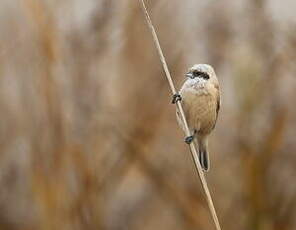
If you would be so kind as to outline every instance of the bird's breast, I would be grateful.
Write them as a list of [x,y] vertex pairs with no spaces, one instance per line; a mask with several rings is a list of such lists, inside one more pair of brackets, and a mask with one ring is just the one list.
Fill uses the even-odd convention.
[[211,131],[216,119],[216,111],[217,101],[214,95],[205,87],[199,87],[198,88],[192,87],[183,88],[180,92],[182,97],[182,102],[185,114],[188,121],[190,128],[198,129],[198,132],[207,134]]

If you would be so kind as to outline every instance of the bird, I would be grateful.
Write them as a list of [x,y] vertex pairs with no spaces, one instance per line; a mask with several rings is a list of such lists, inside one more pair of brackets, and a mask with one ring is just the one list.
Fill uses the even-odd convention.
[[[172,103],[174,104],[180,101],[186,118],[191,135],[186,137],[185,138],[185,142],[190,145],[193,140],[197,146],[200,164],[204,171],[209,171],[210,165],[208,146],[208,137],[215,127],[221,105],[219,82],[214,70],[213,67],[207,64],[194,64],[185,75],[185,81],[179,92],[173,95]],[[177,108],[176,114],[177,120],[180,127],[184,130],[186,130]]]

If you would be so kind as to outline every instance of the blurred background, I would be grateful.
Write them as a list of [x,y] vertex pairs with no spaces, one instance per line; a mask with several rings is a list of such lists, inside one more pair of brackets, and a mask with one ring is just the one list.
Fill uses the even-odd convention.
[[[134,0],[119,1],[115,0],[1,0],[0,7],[0,230],[72,230],[87,229],[114,230],[197,229],[206,230],[214,228],[187,146],[183,142],[184,134],[177,124],[175,117],[175,106],[171,104],[171,93],[138,1]],[[230,230],[286,230],[296,229],[296,154],[296,108],[295,104],[296,90],[296,19],[295,14],[296,4],[295,0],[244,0],[206,1],[152,0],[147,3],[177,89],[181,86],[186,70],[195,63],[208,63],[213,65],[220,81],[222,92],[222,106],[216,128],[210,139],[210,148],[212,167],[207,177],[222,228]]]

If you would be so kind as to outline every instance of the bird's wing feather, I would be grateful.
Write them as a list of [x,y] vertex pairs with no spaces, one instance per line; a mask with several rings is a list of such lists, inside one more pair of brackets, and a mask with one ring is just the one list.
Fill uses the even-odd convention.
[[216,113],[216,117],[218,117],[218,115],[220,108],[221,104],[220,95],[218,92],[217,100]]
[[219,112],[221,104],[220,94],[219,90],[219,86],[217,84],[215,87],[217,90],[217,97],[216,112],[216,118],[213,126],[213,130],[215,128]]

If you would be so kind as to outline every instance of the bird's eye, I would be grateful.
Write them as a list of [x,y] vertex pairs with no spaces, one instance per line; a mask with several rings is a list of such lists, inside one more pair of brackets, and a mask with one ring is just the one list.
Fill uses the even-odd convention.
[[209,75],[206,73],[202,73],[201,77],[204,79],[208,80],[209,79]]
[[193,74],[194,77],[199,77],[204,79],[207,80],[209,79],[209,75],[206,73],[198,71],[194,71]]

